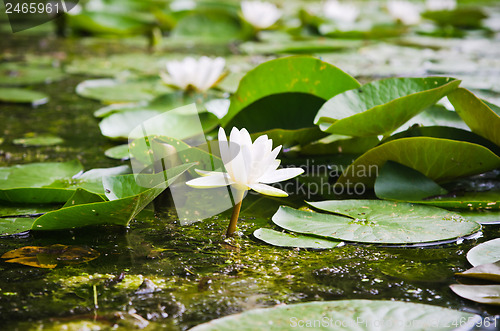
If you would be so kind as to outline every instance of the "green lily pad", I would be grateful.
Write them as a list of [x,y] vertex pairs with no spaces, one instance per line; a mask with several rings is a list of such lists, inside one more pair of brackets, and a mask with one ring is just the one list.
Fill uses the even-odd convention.
[[455,275],[466,277],[479,279],[483,279],[491,281],[500,282],[500,261],[494,263],[490,263],[482,264],[470,269],[460,273],[458,273]]
[[463,119],[471,129],[474,132],[494,142],[496,145],[500,146],[500,132],[497,127],[500,127],[500,115],[495,112],[486,104],[469,91],[460,87],[448,96],[456,111]]
[[175,28],[170,32],[173,39],[189,40],[194,41],[199,40],[208,41],[206,40],[217,41],[228,41],[241,39],[243,36],[243,30],[240,22],[235,14],[225,10],[219,9],[205,10],[200,10],[192,12],[179,20]]
[[421,14],[423,18],[429,19],[434,21],[439,25],[446,26],[450,25],[455,27],[464,28],[476,29],[481,27],[482,20],[488,17],[481,9],[473,7],[459,7],[453,10],[428,11]]
[[[206,112],[198,113],[194,113],[189,112],[184,114],[172,110],[168,112],[144,109],[145,110],[132,110],[115,113],[103,119],[99,124],[102,134],[107,137],[113,139],[141,138],[145,132],[135,130],[140,124],[147,129],[147,135],[167,135],[179,139],[183,139],[209,131],[217,125],[219,121],[217,117],[211,113]],[[192,107],[188,105],[182,108],[188,109],[186,107],[196,110],[196,107]]]
[[[112,104],[99,109],[94,112],[94,116],[101,118],[117,113],[136,110],[145,110],[163,112],[169,111],[195,102],[201,113],[205,111],[204,100],[211,97],[212,95],[207,93],[203,95],[186,95],[181,91],[159,95],[150,101],[123,103]],[[183,111],[180,111],[181,114],[187,114]],[[192,112],[194,115],[196,112]]]
[[481,316],[436,306],[406,302],[374,300],[340,300],[336,301],[313,302],[285,305],[278,305],[271,308],[255,309],[228,316],[199,325],[190,330],[195,331],[216,330],[220,331],[237,329],[242,331],[259,330],[280,331],[295,328],[316,328],[320,325],[322,330],[375,330],[380,329],[379,325],[386,325],[384,329],[390,329],[397,324],[397,329],[403,331],[422,331],[434,328],[441,330],[454,330],[458,326],[468,329],[473,327],[476,323],[481,322]]
[[[337,94],[360,86],[356,80],[336,67],[332,65],[315,58],[307,56],[295,56],[276,59],[263,63],[247,73],[240,82],[237,92],[232,96],[230,107],[228,113],[222,120],[222,125],[227,126],[232,119],[239,113],[254,102],[267,96],[286,93],[296,93],[309,94],[321,99],[326,100]],[[289,115],[282,114],[281,119],[286,119]]]
[[343,186],[359,183],[373,188],[379,169],[388,161],[393,161],[420,172],[434,181],[439,182],[486,172],[500,167],[500,158],[487,148],[473,143],[438,138],[422,137],[412,137],[392,140],[370,150],[361,156],[345,170],[336,185]]
[[160,71],[165,69],[166,58],[163,54],[160,56],[150,54],[138,53],[125,53],[102,57],[90,57],[78,58],[65,65],[64,69],[66,73],[81,75],[100,77],[114,77],[124,72],[130,71],[136,73],[152,75],[157,75]]
[[480,230],[481,226],[475,222],[466,220],[458,214],[434,207],[376,200],[331,200],[320,202],[309,202],[313,207],[337,214],[337,215],[298,210],[282,206],[272,218],[274,223],[287,230],[305,234],[311,234],[324,237],[356,242],[394,244],[408,244],[451,240],[471,234]]
[[320,155],[343,154],[354,154],[359,155],[364,153],[378,145],[380,141],[377,137],[354,137],[339,135],[329,135],[329,136],[300,148],[300,155]]
[[493,263],[500,261],[500,237],[483,243],[471,249],[467,254],[467,259],[473,266],[477,266],[482,264]]
[[105,156],[106,156],[113,159],[124,160],[128,160],[130,157],[129,152],[129,148],[128,144],[125,144],[116,146],[113,147],[108,149],[104,152]]
[[35,218],[25,217],[15,217],[13,218],[0,218],[0,236],[6,236],[13,235],[25,232],[30,230],[32,226],[35,221]]
[[453,284],[449,286],[453,292],[463,298],[480,303],[496,305],[500,305],[500,285],[471,285]]
[[18,88],[4,88],[0,87],[0,102],[13,103],[29,103],[35,106],[44,104],[49,101],[49,96],[44,93],[26,89]]
[[[471,220],[483,225],[494,224],[500,224],[500,211],[498,210],[476,209],[478,210],[454,210],[458,213],[464,217]],[[497,205],[500,205],[500,194],[498,200]]]
[[[383,199],[423,204],[446,208],[467,209],[459,213],[466,218],[484,224],[500,222],[495,216],[499,213],[489,214],[480,213],[483,208],[488,210],[495,209],[500,209],[500,192],[491,191],[481,192],[467,192],[463,194],[448,194],[448,191],[421,173],[413,169],[389,160],[381,169],[374,186],[377,197]],[[478,209],[473,211],[466,211],[471,209]]]
[[343,39],[336,39],[319,38],[317,39],[296,41],[294,40],[287,40],[264,42],[246,42],[240,45],[240,49],[247,54],[300,54],[323,53],[337,51],[345,49],[362,47],[363,42],[354,40]]
[[[159,174],[159,177],[168,178],[168,182],[161,183],[151,188],[142,187],[137,185],[134,175],[125,175],[113,177],[106,177],[105,185],[106,191],[106,195],[111,197],[112,201],[92,202],[88,203],[88,194],[93,194],[89,192],[78,198],[76,202],[70,206],[64,207],[58,210],[47,213],[37,219],[32,226],[32,230],[40,231],[68,229],[87,226],[108,225],[114,225],[127,226],[130,221],[143,209],[168,187],[172,183],[188,169],[195,165],[192,163],[169,169],[163,174]],[[156,180],[157,176],[150,177]]]
[[321,249],[330,249],[335,247],[341,242],[318,238],[297,234],[290,234],[264,228],[256,229],[253,234],[256,238],[261,240],[273,246],[286,247],[312,248]]
[[83,171],[82,166],[78,160],[61,163],[54,163],[50,162],[42,163],[36,163],[0,168],[0,188],[0,200],[4,200],[13,202],[32,203],[57,203],[66,202],[72,195],[78,186],[99,194],[104,194],[101,180],[103,176],[117,175],[129,172],[129,166],[121,166],[112,168],[100,169],[94,169],[80,175],[75,176]]
[[264,63],[247,73],[240,82],[237,92],[232,96],[230,106],[226,116],[221,119],[222,125],[227,128],[236,127],[245,127],[250,133],[271,134],[270,130],[280,129],[285,131],[281,132],[280,144],[292,145],[293,143],[304,144],[323,137],[321,133],[313,124],[313,119],[316,112],[327,99],[350,88],[358,87],[359,83],[353,78],[334,66],[312,57],[302,56],[298,56],[272,60]]
[[64,142],[63,138],[52,136],[38,136],[36,137],[32,137],[13,139],[13,143],[17,145],[21,145],[27,147],[32,146],[36,147],[41,146],[52,146],[60,144]]
[[378,198],[383,199],[401,201],[410,201],[412,202],[433,196],[444,195],[448,193],[446,190],[430,179],[421,173],[413,169],[392,161],[388,161],[381,169],[375,183],[375,192]]
[[94,99],[106,103],[128,102],[139,101],[146,101],[154,99],[157,96],[167,93],[172,92],[172,90],[163,84],[159,78],[153,79],[145,79],[139,80],[121,81],[113,79],[101,79],[87,80],[77,85],[76,89],[76,93],[83,97]]
[[412,118],[401,127],[394,132],[396,133],[401,132],[416,125],[420,127],[433,127],[437,126],[446,127],[451,127],[460,129],[465,130],[470,130],[466,123],[462,119],[455,111],[450,111],[445,108],[441,106],[436,105],[429,108],[418,114]]
[[321,108],[314,119],[314,123],[319,125],[322,130],[330,133],[357,136],[387,135],[397,129],[414,116],[435,103],[450,92],[457,88],[461,81],[445,77],[431,77],[427,78],[391,78],[373,82],[335,96],[327,101]]
[[32,65],[16,63],[5,63],[0,65],[0,85],[5,86],[17,86],[38,84],[45,83],[49,83],[63,79],[65,76],[60,69],[51,67],[41,67]]
[[75,15],[68,15],[68,23],[71,28],[78,31],[83,31],[88,33],[104,35],[126,35],[139,34],[147,31],[149,22],[140,19],[135,15],[131,13],[129,14],[117,13],[113,11],[109,12],[103,11],[85,11]]

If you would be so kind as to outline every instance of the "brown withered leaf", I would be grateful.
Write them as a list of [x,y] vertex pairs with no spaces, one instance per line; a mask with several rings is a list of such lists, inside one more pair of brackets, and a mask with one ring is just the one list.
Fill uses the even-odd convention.
[[8,260],[4,262],[17,263],[34,267],[43,268],[55,268],[60,263],[81,263],[90,261],[99,257],[100,253],[91,248],[77,246],[54,244],[55,245],[43,246],[28,246],[9,251],[3,254],[1,257]]

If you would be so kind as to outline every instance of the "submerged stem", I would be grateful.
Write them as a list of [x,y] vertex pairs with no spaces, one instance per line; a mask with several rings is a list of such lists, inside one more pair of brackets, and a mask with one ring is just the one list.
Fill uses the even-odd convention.
[[243,198],[245,191],[243,190],[238,190],[236,196],[237,199],[234,201],[239,201],[238,203],[234,205],[232,214],[228,228],[226,234],[227,238],[233,236],[234,232],[236,231],[236,227],[241,207]]

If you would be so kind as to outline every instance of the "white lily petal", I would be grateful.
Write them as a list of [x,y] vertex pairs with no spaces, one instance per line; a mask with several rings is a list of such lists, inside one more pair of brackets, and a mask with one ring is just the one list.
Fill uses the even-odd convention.
[[186,186],[187,185],[194,188],[210,188],[221,187],[229,185],[234,184],[234,183],[228,175],[227,173],[221,173],[215,173],[208,176],[203,177],[199,177],[186,182]]
[[212,175],[220,173],[223,173],[219,171],[209,171],[198,169],[194,169],[194,170],[198,175],[203,176],[203,177]]
[[276,188],[265,184],[257,184],[259,183],[255,184],[249,185],[251,189],[255,190],[259,193],[266,195],[280,197],[287,197],[288,195],[285,191]]
[[304,170],[300,168],[282,168],[284,169],[279,169],[265,175],[258,179],[259,182],[268,184],[271,183],[280,182],[297,176],[303,174]]

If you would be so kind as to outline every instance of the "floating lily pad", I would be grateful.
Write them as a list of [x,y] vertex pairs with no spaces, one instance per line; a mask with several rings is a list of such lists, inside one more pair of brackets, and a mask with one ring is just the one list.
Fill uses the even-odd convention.
[[30,230],[36,218],[24,217],[13,217],[11,218],[0,218],[0,236],[7,236],[21,233],[26,232]]
[[455,274],[460,276],[479,279],[483,279],[491,281],[500,282],[500,261],[494,263],[488,263],[479,265],[473,268],[467,270],[463,272]]
[[320,249],[328,249],[336,247],[340,242],[338,241],[329,240],[308,236],[297,234],[290,234],[264,228],[260,228],[253,233],[256,238],[274,246],[285,247],[313,248]]
[[449,286],[453,292],[463,298],[477,302],[487,304],[500,305],[500,285],[471,285],[453,284]]
[[[469,219],[483,225],[494,224],[500,224],[500,211],[498,210],[476,209],[478,210],[456,210],[457,214],[458,213],[467,219]],[[497,205],[500,205],[500,194],[498,200]],[[486,205],[490,202],[486,202]]]
[[378,198],[399,201],[418,201],[433,196],[443,195],[448,193],[446,190],[430,179],[421,173],[413,169],[392,161],[388,161],[381,169],[375,183],[375,192]]
[[99,257],[100,253],[91,248],[76,246],[72,246],[57,244],[46,246],[41,247],[37,246],[28,246],[9,251],[3,254],[1,258],[8,259],[4,262],[17,263],[34,267],[43,268],[55,268],[60,263],[82,263],[91,261]]
[[121,166],[112,168],[100,169],[94,169],[80,175],[75,176],[83,171],[82,166],[77,160],[61,163],[45,162],[47,163],[37,163],[0,168],[0,178],[3,179],[0,183],[0,200],[5,200],[13,202],[34,203],[63,203],[67,201],[78,187],[82,187],[92,191],[98,194],[104,194],[101,180],[103,176],[108,176],[121,174],[129,172],[129,166]]
[[5,63],[0,65],[0,85],[5,86],[17,86],[39,84],[44,83],[48,83],[60,80],[66,76],[62,73],[60,69],[51,67],[41,67],[27,64],[11,63]]
[[481,316],[436,306],[406,302],[374,300],[340,300],[336,301],[313,302],[287,305],[278,305],[271,308],[255,309],[228,316],[199,325],[190,330],[194,331],[215,330],[221,331],[238,329],[243,331],[258,330],[280,331],[300,326],[314,328],[319,325],[317,321],[325,321],[326,326],[322,326],[322,330],[372,330],[379,329],[378,325],[388,325],[387,329],[394,325],[398,325],[398,330],[405,331],[424,331],[438,326],[440,330],[453,330],[457,328],[453,325],[459,325],[465,329],[472,328],[476,323],[481,322]]
[[74,15],[68,15],[68,20],[69,26],[78,31],[83,31],[88,33],[106,35],[128,35],[144,33],[149,29],[148,24],[151,23],[137,17],[137,13],[132,14],[118,13],[114,11],[109,12],[105,11],[85,11]]
[[495,112],[486,104],[469,91],[460,87],[449,95],[449,99],[455,108],[456,112],[460,115],[470,128],[474,132],[490,140],[500,147],[500,132],[497,127],[500,127],[500,115]]
[[157,75],[164,68],[166,60],[165,55],[159,56],[141,53],[126,53],[124,54],[119,54],[103,57],[92,57],[78,58],[67,64],[64,68],[65,72],[72,74],[101,77],[114,77],[124,72],[128,71],[137,72],[143,74]]
[[320,202],[309,202],[313,207],[337,214],[328,214],[298,210],[282,206],[272,218],[274,223],[287,230],[305,234],[310,234],[340,240],[368,243],[403,244],[444,241],[461,237],[480,231],[481,226],[475,222],[469,221],[457,214],[439,208],[378,200],[333,200]]
[[41,146],[52,146],[60,144],[64,142],[63,138],[52,136],[38,136],[36,137],[32,137],[13,139],[13,143],[17,145],[21,145],[27,147],[32,146],[36,147]]
[[29,103],[33,105],[41,105],[47,103],[49,99],[48,95],[44,93],[26,89],[18,88],[4,88],[0,87],[0,102],[15,103]]
[[[295,93],[310,94],[324,100],[328,99],[335,95],[350,89],[360,87],[359,83],[355,79],[336,67],[332,65],[315,58],[306,56],[293,56],[269,61],[262,64],[247,73],[240,82],[237,92],[232,96],[230,107],[228,113],[222,120],[222,125],[225,126],[242,110],[258,100],[271,95],[286,93]],[[279,117],[285,120],[288,115]],[[324,84],[321,82],[329,82]]]
[[124,160],[128,160],[130,157],[129,152],[129,148],[128,144],[125,144],[116,146],[113,147],[108,149],[104,152],[105,156],[106,156],[113,159]]
[[446,139],[426,137],[412,137],[392,140],[370,150],[354,161],[344,172],[337,182],[338,186],[359,183],[372,187],[380,169],[387,161],[393,161],[418,171],[434,181],[439,182],[486,172],[500,167],[500,158],[489,149],[480,145],[471,143]]
[[106,103],[128,102],[139,101],[146,101],[154,99],[157,96],[167,93],[172,92],[172,90],[163,84],[159,78],[157,79],[148,79],[125,81],[121,81],[113,79],[101,79],[87,80],[77,85],[76,89],[76,93],[83,97],[94,99]]
[[189,40],[194,41],[198,40],[207,42],[207,40],[216,41],[228,41],[242,39],[244,31],[243,33],[242,25],[235,14],[225,10],[214,9],[210,10],[201,10],[192,12],[179,20],[174,28],[171,32],[172,39]]
[[[266,62],[247,73],[241,81],[237,91],[231,98],[230,107],[226,116],[220,120],[225,128],[238,127],[245,127],[251,133],[263,134],[275,129],[288,130],[288,134],[284,134],[278,143],[289,145],[293,142],[304,144],[320,138],[322,136],[319,130],[312,123],[316,112],[327,99],[350,88],[358,87],[359,83],[353,78],[334,66],[315,58],[302,56],[277,59]],[[294,132],[308,128],[307,134]]]
[[483,243],[471,249],[467,254],[467,259],[473,266],[477,266],[482,264],[493,263],[500,261],[500,237]]
[[265,42],[247,42],[240,45],[240,49],[245,53],[250,54],[300,54],[323,53],[352,48],[357,48],[362,46],[363,42],[360,41],[344,39],[344,40],[339,39],[317,38],[319,39],[306,40],[302,41],[288,40]]
[[322,139],[300,148],[300,155],[320,155],[343,154],[352,154],[359,155],[369,150],[379,144],[380,140],[376,137],[353,137],[341,135],[330,135]]
[[376,81],[337,95],[327,101],[318,112],[314,120],[315,124],[319,125],[322,130],[330,133],[357,136],[385,135],[391,133],[420,112],[434,104],[457,87],[461,81],[445,77],[430,77],[428,78],[392,78]]
[[[132,110],[115,113],[103,119],[99,124],[102,134],[107,137],[113,139],[117,139],[140,138],[145,132],[135,130],[141,123],[147,130],[146,135],[161,135],[174,137],[178,139],[183,139],[209,131],[215,127],[219,121],[217,117],[211,113],[206,112],[191,114],[193,113],[184,114],[173,111],[166,112],[162,111],[145,109],[143,110]],[[132,136],[128,136],[132,133]]]
[[112,201],[102,201],[94,202],[94,199],[89,199],[88,195],[93,193],[87,192],[80,192],[80,196],[75,197],[75,202],[58,210],[47,213],[37,219],[32,226],[32,230],[41,231],[67,229],[88,226],[114,225],[127,226],[133,218],[171,184],[188,169],[195,165],[191,163],[168,169],[165,173],[161,173],[157,176],[153,175],[143,175],[154,180],[168,178],[168,182],[155,182],[155,185],[151,182],[150,188],[139,186],[134,175],[125,175],[113,177],[107,177],[105,183],[106,195]]
[[449,10],[429,11],[422,13],[422,17],[432,20],[439,25],[446,26],[452,26],[461,28],[465,28],[476,29],[481,27],[481,21],[487,17],[488,17],[480,8],[470,7],[459,7],[453,10]]

